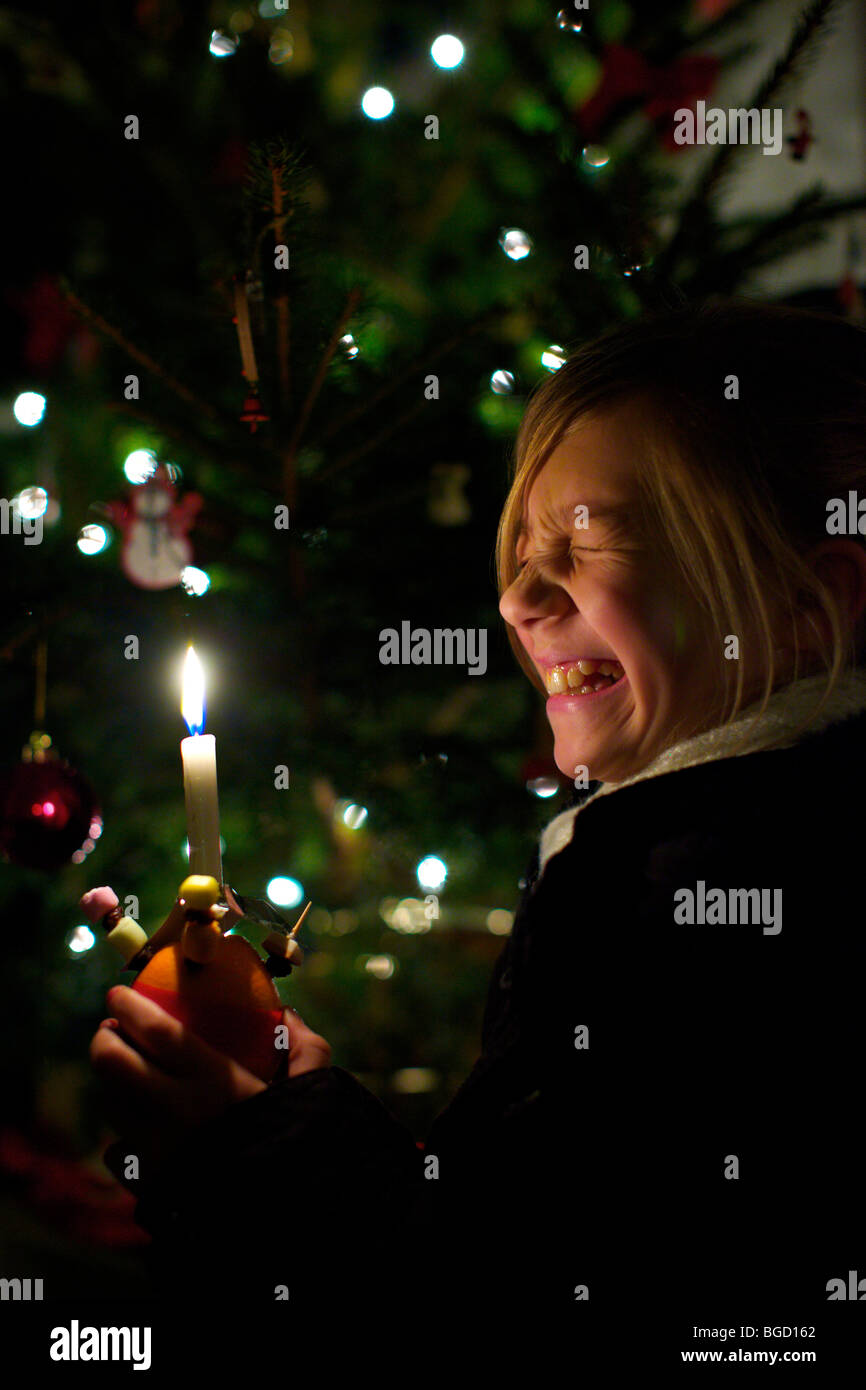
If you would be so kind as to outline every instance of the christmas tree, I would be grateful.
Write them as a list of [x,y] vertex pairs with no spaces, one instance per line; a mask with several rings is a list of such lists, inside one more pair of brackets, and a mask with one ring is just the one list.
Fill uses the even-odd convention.
[[[26,1195],[28,1166],[51,1144],[95,1165],[105,1129],[86,1054],[118,962],[83,926],[77,898],[93,884],[111,884],[150,931],[165,915],[188,868],[180,762],[180,663],[191,642],[208,670],[208,730],[217,736],[225,881],[247,898],[270,901],[288,922],[311,900],[301,939],[307,960],[280,991],[332,1045],[335,1062],[355,1073],[421,1136],[475,1061],[485,995],[535,839],[572,790],[553,762],[544,706],[514,664],[499,614],[491,558],[515,432],[529,392],[583,340],[647,310],[742,292],[752,275],[866,204],[813,187],[770,216],[724,217],[718,199],[751,152],[729,143],[691,152],[676,141],[677,111],[711,105],[718,82],[751,52],[760,3],[676,3],[648,9],[609,0],[555,10],[538,0],[452,4],[446,26],[419,4],[196,4],[145,0],[109,7],[6,8],[0,32],[7,97],[7,187],[18,193],[7,226],[2,449],[5,479],[3,705],[7,771],[2,892],[8,935],[2,1036],[7,1122],[0,1162]],[[785,162],[810,157],[796,90],[839,7],[827,0],[802,6],[778,61],[737,105],[785,111]],[[411,633],[484,633],[483,660],[412,662]],[[43,807],[66,795],[73,826],[58,848]],[[104,1246],[129,1238],[125,1206],[102,1224]],[[834,304],[840,314],[862,312],[853,281]],[[167,512],[144,507],[158,476]],[[399,635],[397,662],[383,660],[390,631]]]

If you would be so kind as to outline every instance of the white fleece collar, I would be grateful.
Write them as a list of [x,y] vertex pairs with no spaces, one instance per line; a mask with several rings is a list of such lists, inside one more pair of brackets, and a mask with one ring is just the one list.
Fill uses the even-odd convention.
[[[758,751],[793,731],[814,705],[827,680],[823,675],[804,677],[771,694],[763,714],[758,714],[759,701],[747,708],[728,727],[718,727],[681,741],[665,750],[640,773],[621,782],[603,784],[579,805],[570,807],[551,821],[542,832],[539,853],[539,877],[543,874],[548,860],[571,842],[576,815],[597,798],[652,777],[699,764],[732,756],[732,749],[746,736],[739,757]],[[819,731],[866,709],[866,668],[858,668],[842,677],[817,718],[800,737]],[[789,743],[775,744],[782,747],[792,746],[799,740],[792,737]]]

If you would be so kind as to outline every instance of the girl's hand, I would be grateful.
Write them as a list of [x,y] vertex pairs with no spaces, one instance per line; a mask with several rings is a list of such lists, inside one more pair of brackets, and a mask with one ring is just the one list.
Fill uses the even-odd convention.
[[[141,1178],[151,1174],[198,1124],[224,1111],[228,1106],[267,1089],[267,1083],[193,1034],[158,1005],[129,987],[118,986],[108,992],[107,1000],[114,1017],[103,1021],[90,1043],[90,1062],[105,1084],[109,1120],[124,1140],[107,1151],[104,1161],[117,1178],[124,1183],[127,1155],[138,1155]],[[288,1077],[330,1066],[331,1049],[325,1038],[312,1032],[292,1009],[285,1008],[283,1018],[290,1036]]]

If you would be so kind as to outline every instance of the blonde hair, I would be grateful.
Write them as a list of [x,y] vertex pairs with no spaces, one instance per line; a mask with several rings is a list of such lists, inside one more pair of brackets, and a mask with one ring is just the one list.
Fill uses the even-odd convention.
[[[531,394],[515,441],[510,488],[499,523],[495,560],[500,597],[517,576],[515,549],[529,488],[556,447],[580,422],[632,404],[638,407],[642,437],[635,452],[640,524],[666,564],[694,596],[718,636],[721,654],[726,633],[744,633],[755,618],[767,672],[760,713],[777,685],[776,643],[766,599],[772,593],[792,616],[810,606],[827,616],[833,640],[818,643],[827,678],[819,700],[796,731],[801,734],[816,719],[841,677],[864,656],[863,619],[845,639],[844,617],[832,592],[802,557],[827,536],[827,505],[832,497],[847,500],[850,489],[866,496],[866,332],[831,314],[739,299],[660,312],[614,328],[580,348]],[[732,723],[745,707],[744,676],[738,661],[735,690],[726,679],[718,722]],[[513,628],[507,624],[508,640],[522,669],[539,691],[545,688]],[[737,376],[739,398],[726,400],[726,379]],[[800,676],[799,654],[795,646],[792,681]]]

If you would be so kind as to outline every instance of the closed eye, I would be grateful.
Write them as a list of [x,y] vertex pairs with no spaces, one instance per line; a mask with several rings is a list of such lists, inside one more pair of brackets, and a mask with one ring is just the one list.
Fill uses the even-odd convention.
[[[599,548],[571,545],[566,551],[551,555],[550,559],[554,561],[559,558],[565,558],[570,557],[573,552],[578,551],[590,553],[600,553]],[[522,562],[517,561],[517,574],[519,575],[531,564],[537,564],[546,558],[542,555],[536,555],[536,556]]]

